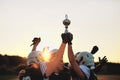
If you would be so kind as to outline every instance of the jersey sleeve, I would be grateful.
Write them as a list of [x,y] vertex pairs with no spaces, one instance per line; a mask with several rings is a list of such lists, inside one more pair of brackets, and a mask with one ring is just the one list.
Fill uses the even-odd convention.
[[88,80],[90,76],[90,70],[87,66],[83,65],[81,65],[79,66],[84,73],[87,78]]

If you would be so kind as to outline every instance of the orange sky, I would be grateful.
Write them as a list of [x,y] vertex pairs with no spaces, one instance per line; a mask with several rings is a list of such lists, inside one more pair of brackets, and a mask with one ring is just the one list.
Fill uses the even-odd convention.
[[[72,21],[69,27],[69,31],[72,33],[74,37],[73,42],[73,48],[75,53],[79,51],[90,51],[94,45],[98,45],[99,49],[99,51],[94,55],[95,57],[95,61],[99,61],[98,60],[99,55],[100,57],[107,56],[108,60],[111,62],[119,62],[120,64],[120,35],[119,37],[120,31],[120,1],[118,0],[68,0],[59,0],[61,1],[51,0],[49,1],[47,0],[0,0],[0,38],[1,36],[0,45],[1,43],[0,49],[0,53],[4,55],[4,54],[13,55],[18,55],[26,57],[31,50],[30,44],[33,37],[40,37],[43,39],[38,47],[38,50],[42,50],[42,48],[46,46],[50,46],[52,48],[59,48],[61,41],[60,35],[64,32],[64,26],[62,23],[65,17],[65,14],[68,14],[68,18]],[[66,56],[63,58],[67,58],[67,54]]]

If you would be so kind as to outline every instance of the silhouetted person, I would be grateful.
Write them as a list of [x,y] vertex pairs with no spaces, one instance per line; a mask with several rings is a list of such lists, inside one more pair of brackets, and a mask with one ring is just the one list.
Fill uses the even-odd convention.
[[105,55],[102,59],[99,57],[99,62],[96,66],[95,70],[94,70],[97,75],[98,71],[99,73],[100,71],[103,67],[103,66],[107,64],[108,61]]
[[[107,62],[108,61],[105,55],[102,59],[99,57],[99,64],[96,65],[95,70],[94,68],[95,73],[98,73]],[[99,49],[98,46],[93,46],[92,51],[91,49],[91,54],[95,54]]]
[[[72,48],[72,43],[73,35],[70,33],[68,33],[68,40],[67,38],[68,44],[68,54],[69,60],[71,64],[72,68],[74,71],[72,71],[72,79],[75,80],[97,80],[97,76],[95,71],[99,71],[100,67],[100,66],[95,67],[94,61],[94,57],[93,54],[94,54],[100,49],[96,46],[94,46],[91,51],[92,52],[79,52],[75,54],[77,55],[74,56]],[[101,63],[105,63],[106,62],[106,58],[103,58],[101,61],[100,59]]]

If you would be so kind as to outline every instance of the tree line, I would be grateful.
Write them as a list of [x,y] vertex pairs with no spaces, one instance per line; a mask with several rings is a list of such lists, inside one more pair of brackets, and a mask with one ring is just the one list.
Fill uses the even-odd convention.
[[21,65],[26,65],[26,58],[20,57],[21,56],[16,56],[2,55],[0,53],[0,75],[5,75],[12,74],[16,74],[17,70],[17,68]]
[[[17,74],[21,66],[23,66],[23,68],[26,64],[27,58],[19,56],[14,56],[4,55],[0,54],[0,75],[6,75]],[[120,75],[120,63],[112,63],[108,62],[105,66],[103,66],[102,70],[98,73],[100,74],[111,74]],[[98,64],[98,62],[94,63],[97,64]]]

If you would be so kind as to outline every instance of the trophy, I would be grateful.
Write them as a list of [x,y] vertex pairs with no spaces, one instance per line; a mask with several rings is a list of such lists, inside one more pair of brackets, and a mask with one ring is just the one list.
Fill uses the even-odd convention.
[[65,20],[64,18],[63,23],[65,26],[65,33],[68,33],[68,26],[69,26],[71,22],[68,18],[68,15],[65,15]]

